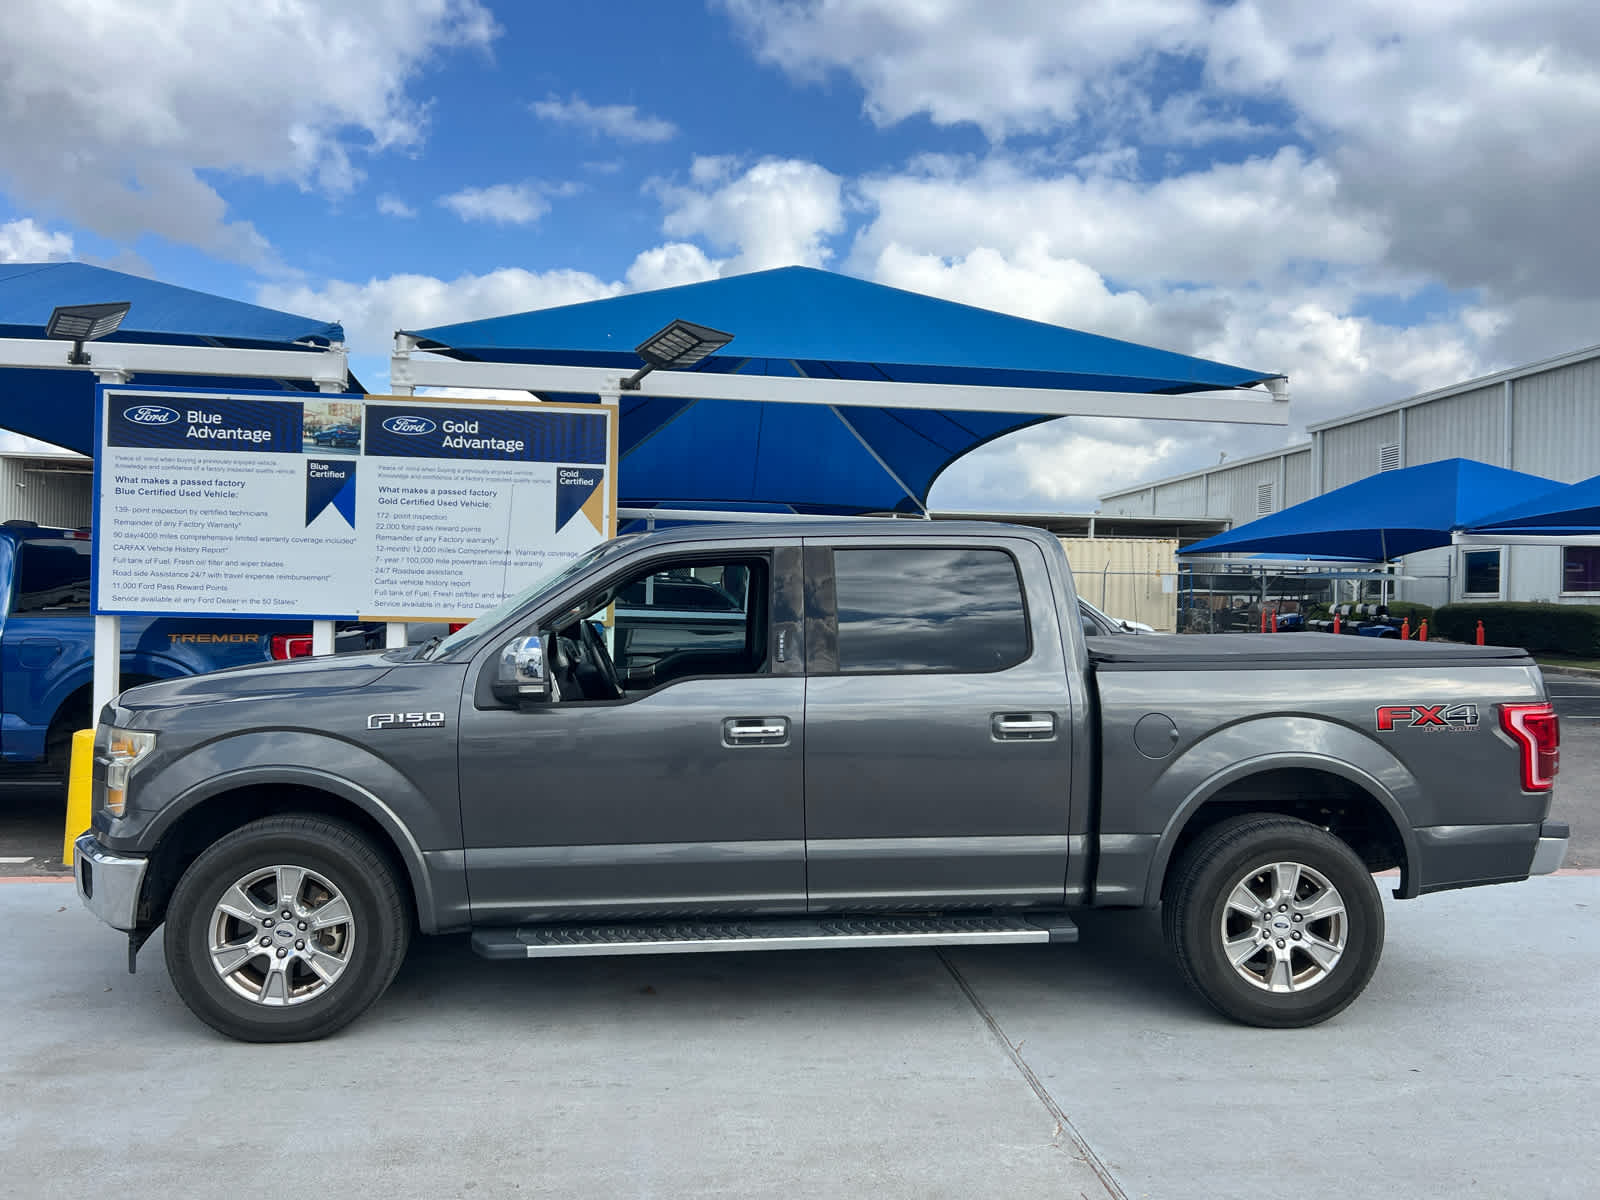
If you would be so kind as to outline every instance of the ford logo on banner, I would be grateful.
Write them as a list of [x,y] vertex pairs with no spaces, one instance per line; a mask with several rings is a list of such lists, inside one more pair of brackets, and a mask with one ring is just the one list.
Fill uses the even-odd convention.
[[425,418],[409,415],[402,415],[389,418],[382,422],[383,428],[391,433],[403,435],[421,435],[433,432],[436,428],[435,422]]
[[125,409],[122,414],[125,420],[135,424],[151,426],[162,426],[171,424],[180,420],[179,412],[168,407],[156,405],[139,405]]

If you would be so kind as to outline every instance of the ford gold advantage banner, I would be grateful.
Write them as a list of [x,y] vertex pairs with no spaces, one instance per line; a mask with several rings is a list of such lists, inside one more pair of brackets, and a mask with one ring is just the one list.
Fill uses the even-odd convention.
[[96,492],[94,609],[104,613],[185,613],[231,616],[365,617],[372,619],[463,619],[487,610],[607,538],[615,531],[615,410],[599,405],[512,404],[307,393],[218,392],[103,386],[100,391]]

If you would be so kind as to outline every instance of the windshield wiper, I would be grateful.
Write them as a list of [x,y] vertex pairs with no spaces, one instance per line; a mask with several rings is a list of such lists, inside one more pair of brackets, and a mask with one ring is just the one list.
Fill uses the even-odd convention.
[[443,639],[443,635],[434,635],[421,645],[414,656],[414,660],[426,660],[434,649]]

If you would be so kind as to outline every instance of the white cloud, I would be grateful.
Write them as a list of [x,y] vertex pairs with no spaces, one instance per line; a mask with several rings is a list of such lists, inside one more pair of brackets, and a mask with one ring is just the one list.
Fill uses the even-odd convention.
[[927,0],[721,0],[723,6],[752,41],[760,57],[800,79],[823,79],[834,68],[850,72],[864,88],[864,109],[876,124],[887,126],[924,112],[938,125],[976,123],[995,141],[1017,133],[1055,132],[1086,113],[1115,113],[1153,63],[1156,52],[1178,53],[1191,49],[1205,28],[1203,0],[1007,0]]
[[688,186],[656,181],[655,186],[668,210],[662,228],[672,238],[701,237],[715,249],[733,254],[720,268],[728,275],[786,265],[822,266],[833,256],[826,239],[845,230],[841,178],[817,164],[793,159],[764,159],[740,173],[733,158],[698,156],[692,163]]
[[603,135],[619,141],[638,143],[659,143],[671,140],[679,130],[670,120],[642,114],[632,105],[592,105],[575,94],[565,101],[553,95],[542,101],[535,102],[529,107],[541,120],[571,126],[590,133]]
[[411,90],[422,69],[444,49],[486,47],[499,30],[479,0],[354,0],[332,7],[310,0],[212,0],[10,0],[0,52],[0,179],[18,202],[123,241],[150,233],[253,265],[271,260],[270,247],[249,222],[234,219],[205,174],[229,173],[339,194],[355,186],[367,155],[419,146],[425,134],[428,107]]
[[413,218],[417,216],[417,210],[398,196],[388,193],[384,193],[377,198],[377,210],[384,215],[406,218]]
[[65,232],[51,232],[40,228],[32,218],[23,218],[0,225],[0,263],[17,263],[67,260],[73,256],[73,237]]
[[607,283],[588,273],[568,270],[533,272],[518,268],[507,268],[479,275],[466,274],[449,281],[426,275],[398,274],[357,283],[335,280],[321,287],[272,284],[260,289],[256,301],[267,306],[342,322],[353,354],[387,357],[392,347],[392,334],[399,329],[418,329],[603,298],[623,291],[621,283]]
[[480,221],[501,224],[529,224],[536,221],[549,210],[549,204],[535,185],[503,183],[481,188],[467,188],[440,198],[439,203],[452,211],[464,221]]
[[626,276],[627,288],[631,291],[645,291],[700,282],[715,278],[721,273],[722,262],[708,257],[699,247],[689,243],[669,243],[640,253],[629,268]]

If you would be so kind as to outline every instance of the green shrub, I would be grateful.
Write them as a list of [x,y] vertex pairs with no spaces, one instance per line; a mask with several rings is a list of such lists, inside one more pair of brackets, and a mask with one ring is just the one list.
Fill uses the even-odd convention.
[[1420,603],[1401,601],[1390,601],[1389,606],[1389,615],[1392,620],[1399,621],[1408,619],[1414,632],[1423,620],[1434,622],[1436,612],[1432,606]]
[[1487,644],[1521,647],[1533,653],[1549,653],[1583,657],[1600,657],[1600,606],[1583,606],[1540,603],[1503,602],[1450,604],[1438,609],[1432,627],[1439,635],[1456,641],[1471,642],[1475,640],[1477,621],[1483,621]]

